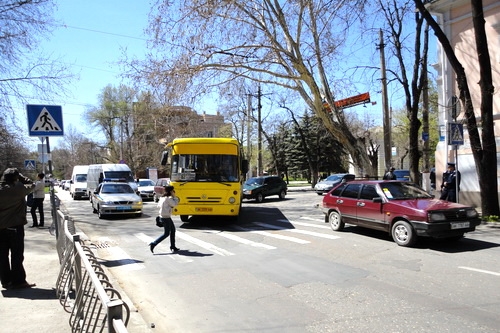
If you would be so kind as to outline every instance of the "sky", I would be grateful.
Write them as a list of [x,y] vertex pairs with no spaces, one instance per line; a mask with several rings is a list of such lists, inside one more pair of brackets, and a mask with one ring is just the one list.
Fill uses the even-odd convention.
[[[49,54],[70,66],[72,72],[78,76],[69,88],[69,96],[62,100],[55,100],[55,105],[62,105],[63,123],[65,134],[71,129],[86,136],[91,136],[93,140],[99,141],[99,134],[92,130],[85,122],[83,116],[88,106],[98,106],[98,96],[105,87],[110,84],[114,86],[124,83],[120,77],[120,68],[117,63],[122,57],[122,49],[126,49],[129,56],[142,57],[146,52],[146,43],[147,37],[144,31],[147,27],[150,8],[150,1],[128,0],[55,0],[57,7],[53,18],[59,23],[48,40],[43,40],[39,48],[45,54]],[[381,108],[379,86],[375,86],[370,93],[373,101],[377,101],[377,105],[368,104],[362,111],[379,115]],[[50,139],[52,149],[65,139],[61,137],[54,137]],[[46,101],[31,100],[28,104],[47,104]],[[31,140],[35,145],[40,143],[38,138],[32,136]],[[214,104],[214,110],[202,110],[208,113],[216,113]],[[394,92],[389,91],[389,98],[393,100]],[[380,65],[375,58],[376,66]]]
[[[54,14],[55,21],[61,23],[53,32],[49,39],[42,41],[38,49],[45,54],[49,54],[70,66],[71,71],[78,76],[69,88],[69,96],[63,100],[56,100],[53,104],[62,106],[63,123],[65,134],[71,126],[77,132],[84,134],[90,134],[90,129],[84,122],[83,115],[88,105],[98,106],[98,96],[106,85],[118,86],[122,82],[118,62],[122,56],[122,49],[126,48],[128,54],[140,57],[146,51],[146,36],[143,32],[147,26],[150,6],[148,1],[126,0],[56,0],[57,8]],[[52,146],[57,146],[57,141],[63,138],[54,137],[50,139]],[[29,104],[47,104],[47,102],[32,100]],[[38,139],[34,138],[36,143],[40,143]]]

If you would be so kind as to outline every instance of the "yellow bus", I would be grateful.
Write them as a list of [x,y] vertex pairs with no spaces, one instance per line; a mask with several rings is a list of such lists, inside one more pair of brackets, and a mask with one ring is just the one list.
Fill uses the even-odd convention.
[[248,162],[242,158],[242,154],[238,140],[230,138],[178,138],[167,144],[168,150],[162,155],[162,165],[166,165],[169,158],[170,162],[170,184],[176,188],[176,194],[180,200],[178,205],[172,211],[173,215],[179,215],[182,222],[188,222],[189,216],[202,215],[233,216],[238,217],[241,208],[243,176],[248,170]]

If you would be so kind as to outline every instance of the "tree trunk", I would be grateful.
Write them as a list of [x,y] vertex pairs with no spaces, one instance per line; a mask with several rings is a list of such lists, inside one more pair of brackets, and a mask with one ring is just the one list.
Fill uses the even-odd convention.
[[481,0],[471,0],[473,24],[480,71],[481,99],[481,113],[482,137],[480,137],[466,75],[464,68],[457,58],[447,37],[437,23],[424,6],[421,0],[415,0],[416,6],[434,31],[457,77],[457,83],[460,94],[460,99],[464,106],[468,132],[479,181],[482,216],[500,215],[500,209],[498,198],[496,145],[493,127],[493,114],[492,93],[493,89],[491,73],[491,64],[488,50],[486,34],[484,27],[484,18]]

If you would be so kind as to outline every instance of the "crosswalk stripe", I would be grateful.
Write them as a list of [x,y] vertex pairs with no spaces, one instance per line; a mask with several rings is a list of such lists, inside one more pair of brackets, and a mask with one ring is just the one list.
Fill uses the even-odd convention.
[[276,249],[276,247],[252,241],[232,234],[215,230],[207,229],[203,229],[210,233],[215,234],[219,236],[224,237],[243,244],[248,245],[255,247],[259,247],[269,249]]
[[[188,257],[180,255],[170,255],[168,257],[177,262],[182,263],[188,263],[194,261]],[[155,239],[143,233],[137,233],[133,235],[147,244],[151,243],[151,242]],[[168,252],[170,251],[169,247],[165,246],[160,243],[156,248],[162,251],[163,252]],[[149,247],[147,250],[149,251]]]
[[276,238],[278,239],[285,240],[301,244],[306,244],[310,243],[309,241],[294,237],[287,236],[279,234],[274,234],[269,232],[257,230],[254,230],[238,226],[234,226],[235,229],[248,232],[262,235],[268,237]]
[[324,215],[320,218],[314,218],[305,216],[301,216],[300,219],[308,220],[313,221],[315,221],[325,223],[325,220]]
[[338,239],[341,237],[337,236],[331,235],[314,232],[305,230],[297,229],[292,229],[278,226],[259,222],[255,222],[254,224],[267,228],[278,230],[281,230],[291,232],[304,234],[317,237],[331,239]]
[[330,229],[330,226],[328,225],[324,225],[309,223],[301,222],[286,220],[277,220],[280,222],[293,223],[291,224],[305,226],[310,227],[322,229]]
[[214,253],[218,254],[222,256],[227,256],[234,255],[234,253],[232,253],[207,242],[198,239],[186,234],[186,233],[181,232],[177,231],[175,235],[186,241],[206,249]]

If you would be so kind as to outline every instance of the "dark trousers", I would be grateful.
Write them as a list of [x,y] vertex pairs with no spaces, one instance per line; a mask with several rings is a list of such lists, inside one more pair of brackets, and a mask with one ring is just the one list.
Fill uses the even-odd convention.
[[159,237],[153,242],[152,242],[155,246],[165,239],[170,235],[170,246],[171,248],[175,247],[175,233],[176,229],[172,219],[170,218],[160,218],[163,223],[164,230],[164,234]]
[[[23,265],[24,257],[24,225],[0,230],[0,278],[2,286],[22,284],[26,282],[26,273]],[[9,252],[10,254],[10,261],[9,258]]]
[[[44,224],[44,215],[43,204],[44,198],[34,198],[34,200],[33,204],[31,208],[31,214],[33,222],[33,226],[43,226]],[[38,225],[38,221],[37,217],[36,212],[37,208],[40,216],[40,222]]]

